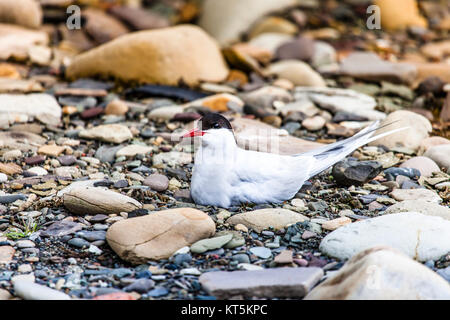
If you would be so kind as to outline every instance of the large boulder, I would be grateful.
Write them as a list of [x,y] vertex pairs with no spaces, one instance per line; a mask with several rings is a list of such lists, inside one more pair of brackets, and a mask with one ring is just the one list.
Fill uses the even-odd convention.
[[354,256],[339,270],[311,291],[304,299],[309,300],[423,300],[450,299],[450,286],[448,282],[428,268],[410,258],[398,251],[388,247],[378,246],[362,251]]
[[421,261],[434,260],[438,259],[450,251],[450,221],[444,219],[436,216],[430,216],[414,212],[407,212],[403,213],[390,214],[360,221],[346,225],[328,234],[322,241],[320,245],[320,250],[326,254],[341,259],[349,259],[355,254],[363,250],[379,245],[385,245],[398,249],[413,259]]
[[176,85],[181,81],[191,85],[195,85],[202,81],[216,82],[224,80],[228,74],[228,69],[215,41],[208,36],[202,29],[192,25],[180,25],[174,27],[130,33],[77,56],[68,67],[66,74],[69,79],[84,77],[99,76],[106,77],[110,76],[125,81],[136,81],[142,83],[153,83],[167,85]]
[[113,224],[108,230],[106,236],[108,243],[115,252],[123,259],[135,264],[144,263],[150,260],[156,260],[168,258],[174,253],[182,247],[189,246],[199,240],[213,236],[215,232],[215,225],[212,219],[206,214],[198,210],[190,208],[178,208],[154,212],[148,215],[119,221]]
[[433,160],[439,167],[443,167],[444,168],[449,172],[450,172],[450,144],[443,144],[441,145],[437,145],[430,148],[425,152],[424,156],[425,156]]

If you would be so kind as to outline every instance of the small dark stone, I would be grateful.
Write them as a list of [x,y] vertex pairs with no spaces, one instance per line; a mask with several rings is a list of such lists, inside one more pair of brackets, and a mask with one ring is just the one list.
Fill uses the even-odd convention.
[[417,91],[421,94],[428,94],[426,93],[438,94],[443,92],[443,88],[445,84],[439,77],[434,76],[430,76],[423,80],[419,85]]
[[156,287],[152,290],[147,293],[148,296],[153,297],[157,297],[166,296],[169,292],[166,288],[159,286],[157,287]]
[[136,209],[128,213],[128,218],[136,217],[140,216],[144,216],[149,214],[149,211],[146,209]]
[[109,218],[108,217],[108,216],[103,214],[98,214],[94,216],[90,219],[90,223],[91,222],[95,223],[104,221]]
[[308,203],[308,208],[312,211],[318,211],[322,212],[328,209],[328,205],[325,201],[321,200],[320,200],[316,202],[312,202]]
[[78,160],[72,155],[62,155],[64,156],[60,156],[56,159],[64,166],[70,166],[76,162]]
[[294,40],[284,43],[277,48],[275,54],[277,59],[281,60],[294,59],[306,61],[310,60],[314,52],[314,40],[306,37],[300,37]]
[[108,187],[114,185],[114,182],[109,180],[101,180],[103,181],[98,181],[93,184],[94,187]]
[[27,200],[27,196],[22,194],[12,194],[10,195],[4,195],[0,196],[0,203],[3,204],[8,204],[16,201],[17,200]]
[[345,121],[366,121],[369,119],[365,117],[364,117],[351,113],[339,111],[334,116],[332,120],[333,122],[337,123]]
[[76,233],[76,236],[82,237],[84,239],[93,242],[91,241],[105,240],[106,238],[106,232],[104,231],[90,231],[84,230]]
[[179,266],[183,265],[183,263],[185,263],[189,264],[192,260],[192,256],[190,254],[186,253],[187,254],[179,254],[175,255],[174,259],[174,263]]
[[141,278],[133,282],[133,283],[129,285],[124,288],[124,291],[129,292],[134,291],[139,293],[143,293],[147,292],[152,288],[154,287],[154,281],[150,279],[145,278]]
[[69,244],[76,247],[81,248],[86,248],[90,246],[90,243],[87,241],[81,238],[74,238],[70,240],[69,239],[68,244]]
[[202,117],[199,113],[195,112],[185,112],[181,113],[178,113],[173,116],[172,121],[177,121],[188,122],[196,120],[201,118]]
[[392,167],[385,170],[384,171],[387,180],[392,181],[396,180],[395,179],[398,175],[402,175],[408,177],[412,179],[418,179],[421,175],[420,171],[418,169],[410,168],[404,168]]
[[80,115],[81,118],[84,119],[88,119],[93,118],[103,113],[104,109],[103,107],[92,107],[94,108],[89,108],[83,111]]
[[178,189],[180,190],[176,190],[173,195],[176,200],[183,202],[191,203],[192,201],[190,194],[190,190],[188,189]]
[[376,161],[359,161],[349,158],[335,164],[332,170],[332,174],[337,183],[341,185],[348,186],[353,185],[360,186],[376,177],[382,170],[382,164]]
[[154,132],[149,128],[144,128],[140,131],[140,135],[144,138],[149,138],[154,137],[156,136]]
[[129,186],[129,184],[127,180],[118,180],[118,181],[114,183],[114,187],[117,188],[124,188]]
[[26,164],[31,165],[37,165],[45,162],[45,156],[40,155],[38,156],[34,156],[25,158],[24,160]]

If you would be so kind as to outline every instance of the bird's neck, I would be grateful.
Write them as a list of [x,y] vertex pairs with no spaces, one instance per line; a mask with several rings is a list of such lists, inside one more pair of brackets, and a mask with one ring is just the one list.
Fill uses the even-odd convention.
[[225,134],[207,137],[207,133],[203,138],[202,143],[200,147],[197,151],[195,158],[195,165],[199,164],[200,162],[212,164],[222,164],[222,165],[231,163],[234,159],[238,150],[238,145],[237,147],[236,141],[232,132],[224,133]]

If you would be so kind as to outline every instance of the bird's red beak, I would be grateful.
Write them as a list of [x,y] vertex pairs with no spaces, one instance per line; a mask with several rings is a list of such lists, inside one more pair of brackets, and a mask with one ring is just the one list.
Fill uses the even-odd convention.
[[203,136],[206,132],[201,130],[197,128],[195,128],[191,130],[187,133],[182,136],[182,138],[192,137],[199,136]]

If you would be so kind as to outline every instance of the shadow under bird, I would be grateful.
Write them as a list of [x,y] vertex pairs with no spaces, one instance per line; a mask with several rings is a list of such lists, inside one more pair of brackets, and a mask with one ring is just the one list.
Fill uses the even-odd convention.
[[222,115],[215,113],[208,113],[198,121],[196,128],[183,135],[183,138],[194,137],[200,137],[202,143],[195,154],[194,165],[191,182],[191,196],[195,203],[203,205],[209,205],[226,208],[244,203],[279,203],[293,198],[305,181],[325,170],[341,160],[358,148],[370,142],[407,128],[407,127],[392,130],[372,137],[373,133],[379,128],[379,121],[375,122],[351,137],[307,152],[293,155],[285,155],[247,150],[240,148],[237,144],[230,122]]

